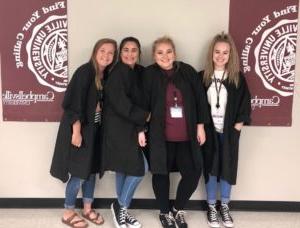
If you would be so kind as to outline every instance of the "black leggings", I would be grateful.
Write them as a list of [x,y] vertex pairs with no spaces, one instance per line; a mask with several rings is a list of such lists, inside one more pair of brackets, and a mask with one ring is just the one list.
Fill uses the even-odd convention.
[[[183,210],[183,209],[191,196],[197,187],[201,173],[200,169],[197,170],[195,169],[190,146],[190,142],[166,142],[167,152],[167,164],[168,172],[170,172],[175,164],[181,175],[181,179],[178,185],[176,196],[174,204],[175,209],[179,210]],[[152,184],[155,196],[161,213],[168,213],[170,210],[169,190],[170,186],[169,173],[165,175],[161,174],[153,174],[152,180]]]

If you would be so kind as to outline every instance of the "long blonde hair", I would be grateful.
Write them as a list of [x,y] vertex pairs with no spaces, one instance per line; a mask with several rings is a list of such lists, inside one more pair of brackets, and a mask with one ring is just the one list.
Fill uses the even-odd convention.
[[96,58],[97,53],[103,44],[107,44],[108,43],[113,45],[115,50],[114,53],[114,55],[112,63],[108,66],[105,68],[109,70],[116,61],[117,57],[117,42],[114,40],[109,38],[105,38],[97,41],[94,46],[90,59],[90,60],[92,63],[95,70],[95,82],[97,89],[101,89],[103,88],[101,80],[102,78],[103,72],[100,71]]
[[207,55],[206,62],[203,79],[204,84],[207,86],[211,83],[212,79],[211,77],[214,73],[213,51],[216,44],[216,43],[221,42],[227,43],[230,47],[229,59],[227,65],[226,63],[225,68],[226,72],[227,70],[229,83],[233,83],[237,87],[239,83],[239,72],[240,70],[238,53],[236,47],[232,38],[229,34],[222,32],[221,34],[217,34],[213,39],[210,44]]

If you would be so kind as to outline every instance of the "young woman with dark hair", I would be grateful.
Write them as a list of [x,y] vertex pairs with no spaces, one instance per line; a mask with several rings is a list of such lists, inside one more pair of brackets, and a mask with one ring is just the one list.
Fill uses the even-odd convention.
[[118,228],[124,228],[128,227],[137,228],[141,227],[141,223],[128,212],[129,207],[135,191],[148,169],[148,165],[142,149],[146,144],[146,140],[144,130],[144,126],[150,115],[149,112],[143,110],[140,106],[140,101],[142,97],[140,78],[144,68],[138,64],[141,52],[141,47],[139,41],[133,37],[126,37],[121,42],[119,49],[119,60],[109,75],[105,89],[104,118],[105,124],[104,128],[103,151],[103,169],[108,170],[115,171],[116,175],[116,186],[117,200],[111,204],[111,208],[115,225]]

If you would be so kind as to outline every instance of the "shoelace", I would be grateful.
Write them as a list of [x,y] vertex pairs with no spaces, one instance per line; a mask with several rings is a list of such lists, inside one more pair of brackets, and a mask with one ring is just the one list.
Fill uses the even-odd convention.
[[130,222],[128,223],[132,223],[132,224],[138,221],[137,220],[137,219],[133,217],[130,213],[127,212],[126,216],[128,221]]
[[178,219],[179,217],[180,223],[184,224],[182,223],[186,223],[184,217],[184,215],[186,212],[182,210],[179,210],[178,212],[177,210],[176,217],[174,218]]
[[171,211],[169,214],[165,214],[164,217],[166,218],[168,225],[170,225],[171,226],[175,220],[174,221],[174,217],[171,215]]
[[217,211],[215,207],[213,206],[209,206],[209,214],[208,212],[209,217],[212,222],[218,221],[217,216]]
[[126,208],[122,207],[120,207],[119,220],[119,221],[121,224],[125,224],[126,222],[126,216],[127,212]]
[[221,207],[221,214],[222,216],[224,221],[232,221],[232,219],[229,212],[229,208],[228,205],[224,204],[222,204]]

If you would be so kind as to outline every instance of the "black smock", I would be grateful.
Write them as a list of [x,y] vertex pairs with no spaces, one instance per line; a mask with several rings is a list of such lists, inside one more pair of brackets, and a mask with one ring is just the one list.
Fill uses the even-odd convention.
[[[60,123],[56,141],[54,153],[50,170],[51,175],[65,182],[68,180],[70,175],[85,179],[92,173],[97,173],[100,171],[101,145],[101,126],[95,124],[94,121],[97,102],[101,102],[101,91],[97,91],[95,83],[95,71],[92,62],[88,62],[77,69],[74,74],[66,90],[62,106],[64,111]],[[82,144],[80,148],[76,147],[71,144],[72,132],[72,126],[78,119],[81,123]]]
[[[149,125],[148,139],[149,153],[150,169],[153,174],[168,174],[167,161],[167,155],[165,135],[165,100],[167,83],[168,83],[167,77],[157,63],[146,67],[142,79],[145,99],[144,108],[151,112],[151,119]],[[180,91],[183,97],[184,111],[186,118],[188,134],[190,139],[190,143],[194,165],[193,168],[200,172],[202,168],[202,150],[200,145],[197,140],[197,124],[203,124],[209,122],[208,112],[205,97],[205,92],[198,75],[192,66],[182,62],[174,62],[174,73],[172,79],[174,84]]]
[[143,176],[145,172],[143,155],[138,144],[138,132],[142,130],[145,124],[149,112],[144,111],[138,104],[141,98],[141,92],[139,86],[139,79],[143,70],[142,66],[136,64],[133,70],[126,64],[119,62],[114,67],[110,73],[105,88],[104,99],[104,109],[103,142],[102,167],[103,171],[108,170],[125,173],[123,174],[134,176]]
[[[239,83],[237,88],[234,83],[229,83],[228,77],[223,83],[227,91],[227,103],[225,113],[224,126],[223,131],[224,137],[223,152],[220,156],[217,137],[217,133],[215,130],[211,115],[210,116],[211,120],[210,123],[205,125],[206,137],[206,142],[203,147],[204,151],[204,172],[206,183],[208,180],[209,174],[225,180],[232,185],[236,184],[238,162],[239,140],[241,132],[235,129],[234,126],[237,123],[242,122],[246,125],[250,124],[251,102],[250,93],[245,78],[241,72],[239,75]],[[199,74],[202,82],[203,80],[203,70]],[[209,85],[205,87],[206,92],[210,86]],[[208,109],[210,110],[210,106],[207,102]],[[207,100],[207,93],[205,93],[206,99]]]

